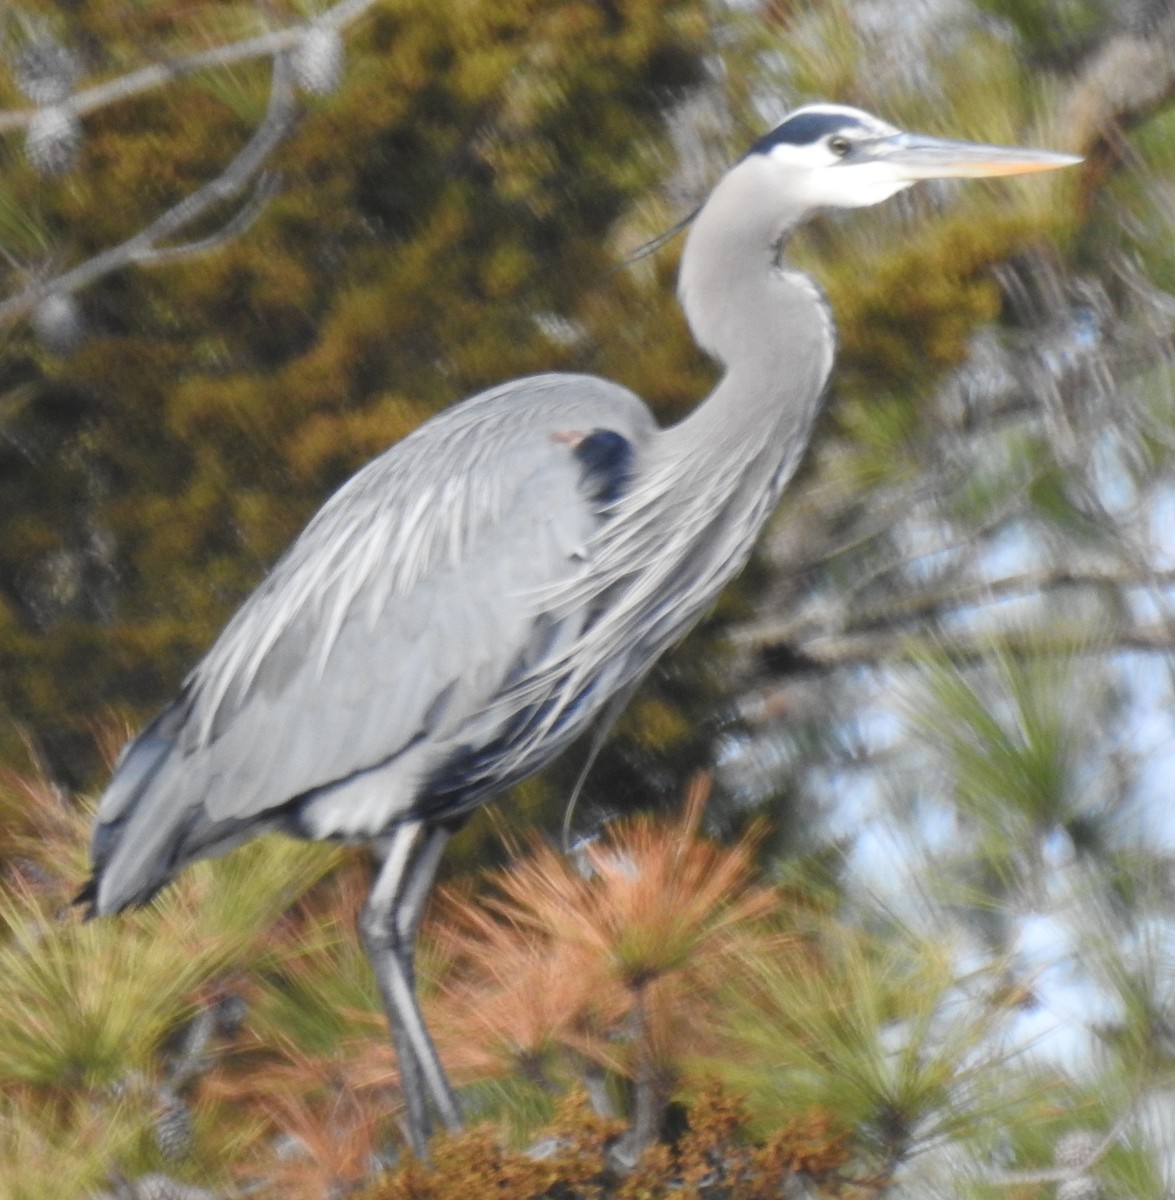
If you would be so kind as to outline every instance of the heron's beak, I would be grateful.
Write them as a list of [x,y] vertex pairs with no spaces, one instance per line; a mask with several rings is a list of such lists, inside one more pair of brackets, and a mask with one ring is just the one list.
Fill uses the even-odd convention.
[[988,145],[901,133],[877,142],[871,148],[871,157],[893,169],[897,178],[908,181],[957,177],[985,177],[1006,176],[1051,170],[1080,163],[1080,156],[1035,149]]

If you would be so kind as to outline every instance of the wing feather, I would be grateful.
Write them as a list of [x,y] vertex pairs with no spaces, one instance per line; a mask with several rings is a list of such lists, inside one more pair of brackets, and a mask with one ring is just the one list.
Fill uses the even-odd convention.
[[162,744],[158,722],[130,746],[98,809],[99,829],[134,821],[136,838],[120,836],[107,864],[112,877],[103,908],[145,891],[144,880],[168,858],[167,837],[194,819],[239,824],[360,773],[383,770],[401,754],[414,768],[387,797],[385,817],[413,801],[413,790],[431,764],[419,743],[430,739],[439,754],[465,729],[493,724],[487,711],[520,664],[539,660],[577,635],[547,617],[543,596],[574,578],[602,513],[588,492],[569,432],[610,429],[639,450],[656,428],[643,403],[629,391],[587,376],[539,376],[497,389],[441,414],[363,469],[326,504],[186,680],[182,719],[173,711]]

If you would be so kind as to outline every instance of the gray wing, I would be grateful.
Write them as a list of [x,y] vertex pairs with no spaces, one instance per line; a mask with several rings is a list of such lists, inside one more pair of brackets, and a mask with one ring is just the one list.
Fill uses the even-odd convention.
[[608,507],[609,475],[582,453],[583,440],[604,431],[637,458],[657,427],[642,402],[627,390],[591,377],[551,375],[527,379],[493,390],[439,415],[359,472],[326,504],[186,680],[179,698],[126,749],[100,805],[94,847],[98,908],[107,912],[159,886],[209,831],[227,845],[297,796],[318,795],[308,830],[315,836],[374,836],[410,809],[422,785],[454,749],[494,736],[494,699],[534,661],[547,658],[580,635],[583,615],[549,617],[549,595],[585,572],[590,545]]

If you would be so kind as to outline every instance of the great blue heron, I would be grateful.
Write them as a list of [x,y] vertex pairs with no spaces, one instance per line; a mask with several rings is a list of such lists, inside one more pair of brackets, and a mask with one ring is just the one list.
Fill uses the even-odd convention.
[[854,108],[813,104],[793,112],[726,173],[692,223],[681,261],[679,293],[693,336],[726,370],[710,397],[677,425],[661,429],[637,395],[597,377],[551,374],[510,382],[441,413],[364,468],[330,499],[184,682],[177,697],[125,748],[99,807],[92,845],[93,874],[82,895],[93,914],[108,914],[148,900],[190,861],[225,851],[264,830],[377,844],[385,853],[360,923],[399,1056],[410,1144],[423,1154],[434,1108],[446,1127],[460,1127],[459,1109],[414,997],[414,940],[445,842],[472,809],[540,768],[637,684],[663,652],[683,636],[741,567],[805,449],[833,362],[833,319],[817,286],[781,264],[781,249],[795,226],[818,208],[870,206],[925,178],[1022,174],[1075,163],[1073,156],[917,137]]

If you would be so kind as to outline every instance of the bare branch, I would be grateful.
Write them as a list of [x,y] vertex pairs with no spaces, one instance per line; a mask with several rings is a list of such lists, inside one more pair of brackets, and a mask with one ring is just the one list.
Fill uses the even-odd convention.
[[[240,41],[164,61],[74,93],[69,101],[72,112],[80,117],[108,105],[157,88],[203,70],[222,67],[254,59],[274,58],[294,48],[305,34],[305,25],[273,31]],[[353,22],[375,4],[377,0],[345,0],[314,18],[314,26],[338,30]],[[0,133],[22,128],[28,125],[39,110],[30,108],[0,112]]]
[[[281,55],[275,61],[267,114],[251,138],[220,175],[178,203],[130,239],[53,278],[40,280],[32,287],[0,303],[0,325],[15,320],[30,311],[41,298],[50,293],[74,292],[129,264],[159,262],[168,252],[160,243],[180,232],[216,205],[236,196],[258,172],[291,129],[296,112],[295,95],[287,62]],[[197,242],[179,249],[190,256]],[[249,220],[255,219],[247,204],[243,216]],[[222,239],[215,235],[206,241],[216,246]],[[230,225],[243,220],[240,213],[230,221]]]
[[[267,115],[245,146],[217,177],[169,209],[135,236],[56,276],[38,277],[20,292],[0,302],[0,327],[33,311],[48,295],[67,296],[128,265],[155,266],[215,250],[253,225],[276,188],[276,177],[261,178],[251,199],[216,232],[180,245],[165,244],[216,206],[240,194],[291,131],[296,113],[294,83],[288,58],[312,30],[338,31],[371,9],[377,0],[342,0],[307,24],[279,30],[153,65],[70,95],[59,107],[74,120],[101,107],[156,88],[195,72],[258,58],[272,58],[273,72]],[[0,132],[31,125],[48,110],[39,107],[0,113]]]
[[[939,636],[917,637],[908,633],[870,632],[839,635],[820,635],[789,644],[792,655],[809,669],[829,671],[862,666],[895,665],[924,649],[947,655],[953,662],[962,665],[990,659],[994,638],[991,632],[952,634],[948,641]],[[1115,650],[1165,654],[1175,651],[1175,634],[1165,625],[1124,623],[1109,629],[1099,626],[1091,639],[1088,626],[1026,630],[1000,634],[997,641],[1001,649],[1013,658],[1083,654],[1104,655]]]
[[252,194],[237,212],[218,230],[212,234],[194,241],[163,248],[152,249],[134,259],[136,264],[142,266],[155,266],[197,256],[214,250],[245,233],[260,216],[268,202],[277,193],[280,180],[275,172],[263,172],[259,178]]
[[888,602],[861,613],[851,622],[850,631],[889,627],[975,606],[998,599],[1038,596],[1062,589],[1077,588],[1139,588],[1175,584],[1175,571],[1145,571],[1141,574],[1121,569],[1076,571],[1064,568],[1055,568],[989,580],[978,580],[965,585],[891,598]]
[[[815,629],[816,622],[810,610],[790,620],[740,629],[732,635],[732,642],[740,647],[760,651],[783,645],[803,645],[812,641],[889,631],[945,613],[975,606],[998,599],[1038,596],[1057,590],[1071,588],[1145,588],[1175,584],[1175,570],[1134,572],[1126,569],[1108,567],[1080,571],[1060,567],[990,580],[980,580],[941,589],[894,596],[884,603],[850,616],[842,605],[829,612],[824,629]],[[1169,636],[1162,641],[1169,645],[1172,640]]]
[[[1175,92],[1175,14],[1169,12],[1144,34],[1124,31],[1104,41],[1083,65],[1069,91],[1064,108],[1063,123],[1069,138],[1068,144],[1087,146],[1101,139],[1115,140],[1116,128],[1143,120]],[[1115,153],[1122,147],[1112,147]]]

